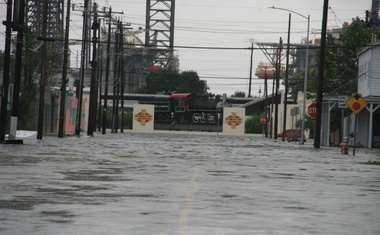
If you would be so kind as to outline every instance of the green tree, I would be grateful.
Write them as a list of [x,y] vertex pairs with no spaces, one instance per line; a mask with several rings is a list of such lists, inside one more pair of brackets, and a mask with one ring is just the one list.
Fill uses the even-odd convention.
[[[308,74],[307,93],[307,99],[317,98],[316,97],[316,93],[315,87],[317,87],[318,75],[318,69],[315,67],[310,67],[308,70]],[[292,80],[293,84],[294,84],[292,88],[291,93],[293,97],[297,97],[298,90],[303,92],[304,86],[304,76],[305,72],[303,71],[299,71],[293,76]]]
[[174,93],[177,89],[177,84],[178,72],[164,69],[158,71],[152,72],[147,75],[145,79],[146,85],[136,90],[137,93],[154,94],[170,94]]
[[254,114],[254,115],[246,120],[245,125],[245,133],[258,133],[256,134],[262,133],[263,129],[263,125],[260,122],[260,115],[258,114]]
[[[357,59],[357,53],[360,48],[364,47],[370,43],[374,33],[378,34],[375,27],[366,25],[363,21],[356,17],[349,25],[343,27],[343,31],[338,39],[333,37],[331,33],[328,34],[326,40],[326,49],[324,79],[324,93],[328,95],[351,95],[358,90],[356,80],[358,74]],[[309,68],[307,89],[308,91],[308,98],[316,98],[316,96],[318,85],[318,70],[320,58],[319,57],[319,53],[317,53],[317,66],[314,68]],[[294,84],[292,94],[294,95],[299,91],[303,91],[304,71],[300,71],[293,76]]]
[[208,87],[206,81],[200,79],[198,75],[195,71],[185,71],[180,74],[179,79],[178,89],[177,92],[199,93],[204,94],[202,93],[207,93]]
[[161,94],[184,93],[207,93],[208,87],[205,81],[200,79],[197,73],[193,71],[185,71],[181,73],[174,71],[163,69],[161,70],[149,73],[146,78],[146,85],[140,88],[135,91],[136,93],[155,94]]
[[[324,84],[323,89],[325,95],[332,96],[345,95],[350,96],[357,91],[357,78],[358,74],[357,59],[357,53],[359,49],[364,47],[371,43],[373,34],[379,34],[375,27],[366,25],[363,21],[356,17],[349,25],[343,27],[343,31],[338,39],[334,38],[332,34],[328,34],[326,40],[325,70],[324,71]],[[319,75],[318,69],[320,60],[318,51],[317,54],[317,68],[309,68],[307,89],[308,93],[307,95],[308,99],[316,99]],[[300,71],[293,76],[295,83],[291,94],[295,95],[299,91],[303,91],[304,77],[304,71]],[[340,127],[341,110],[334,108],[331,112],[331,118],[330,127],[333,132]]]
[[[22,63],[21,68],[15,68],[15,64],[14,57],[11,57],[10,66],[10,84],[14,83],[14,77],[15,69],[21,69],[20,94],[18,108],[19,111],[18,116],[18,125],[17,129],[30,130],[36,130],[35,120],[37,114],[36,109],[38,103],[39,83],[41,76],[41,47],[43,42],[37,40],[34,34],[26,33],[25,32],[23,42]],[[57,68],[61,63],[62,54],[59,46],[52,42],[47,42],[46,74],[47,78],[45,82],[47,90],[50,87],[56,85],[52,75],[57,72]],[[9,131],[9,122],[7,122],[8,127],[6,127]]]
[[[357,91],[357,79],[358,74],[357,59],[357,53],[360,48],[367,46],[371,42],[373,34],[377,33],[376,28],[367,26],[363,21],[358,18],[352,20],[351,24],[343,28],[343,32],[338,39],[333,38],[332,34],[328,34],[326,41],[326,49],[324,83],[324,92],[328,95],[350,95]],[[315,94],[317,90],[317,84],[316,80],[311,82],[316,85],[312,87]],[[319,56],[317,59],[319,64]]]
[[39,85],[41,77],[41,61],[42,63],[41,49],[42,43],[46,43],[47,51],[46,60],[46,75],[45,84],[46,90],[53,86],[56,86],[56,81],[53,77],[60,69],[56,70],[61,64],[62,55],[60,47],[57,43],[53,42],[47,42],[37,41],[34,34],[26,33],[24,39],[24,44],[22,68],[22,74],[20,90],[21,95],[19,102],[19,129],[34,130],[35,128],[35,118],[37,114],[36,105],[39,102],[37,97],[40,91]]
[[242,98],[246,97],[246,93],[242,91],[235,91],[233,95],[231,96],[234,97],[244,97]]

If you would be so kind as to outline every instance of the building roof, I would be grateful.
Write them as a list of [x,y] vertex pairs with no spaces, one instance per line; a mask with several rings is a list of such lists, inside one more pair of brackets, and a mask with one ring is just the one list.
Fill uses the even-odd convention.
[[357,54],[359,55],[357,56],[359,56],[369,50],[373,48],[380,47],[380,40],[379,40],[375,42],[367,45],[367,46],[360,49]]

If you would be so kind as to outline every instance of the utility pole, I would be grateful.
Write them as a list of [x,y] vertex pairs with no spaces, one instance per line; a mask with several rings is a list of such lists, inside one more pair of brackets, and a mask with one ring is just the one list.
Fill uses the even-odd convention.
[[[274,94],[275,82],[276,80],[274,76],[272,79],[272,96],[271,101],[270,118],[270,124],[269,129],[270,127],[269,137],[272,138],[273,128],[273,118],[274,102],[275,104],[274,99]],[[276,63],[276,71],[277,69],[277,61]]]
[[97,31],[99,27],[99,25],[97,17],[97,3],[94,3],[93,10],[94,14],[93,25],[92,23],[93,36],[92,40],[93,50],[91,65],[92,69],[91,74],[90,95],[89,112],[88,122],[87,135],[92,135],[96,128],[96,108],[97,100],[96,102],[97,84],[96,78],[97,64],[96,52],[97,42]]
[[286,126],[287,116],[287,101],[288,89],[289,71],[289,62],[290,44],[290,37],[291,19],[291,13],[289,13],[288,31],[287,46],[286,66],[285,77],[285,84],[284,101],[283,122],[282,141],[285,141]]
[[[41,51],[41,66],[40,70],[41,72],[40,85],[39,96],[38,117],[37,139],[42,139],[43,133],[43,128],[44,112],[45,104],[44,100],[45,96],[45,92],[46,70],[46,41],[43,41],[43,43]],[[42,27],[43,37],[47,37],[47,16],[48,4],[47,0],[44,0],[43,7],[43,18]]]
[[328,0],[324,0],[323,15],[322,23],[321,42],[320,54],[319,73],[318,87],[317,94],[317,103],[316,124],[315,133],[314,144],[314,148],[320,148],[321,126],[321,120],[322,108],[323,98],[324,72],[325,62],[326,40],[327,29],[328,9],[328,5],[329,1]]
[[264,80],[264,85],[265,101],[265,115],[266,119],[265,128],[265,136],[267,139],[268,135],[268,97],[267,80],[267,67],[264,67],[265,71]]
[[12,21],[12,0],[8,0],[6,4],[7,4],[7,14],[6,19],[7,20],[2,23],[6,26],[5,41],[4,59],[3,76],[3,85],[1,93],[2,98],[1,99],[0,122],[0,143],[4,143],[5,139],[5,132],[7,120],[8,93],[9,87],[9,83],[10,61],[10,51],[11,43]]
[[[96,84],[98,84],[98,114],[97,112],[98,117],[97,121],[98,121],[97,125],[98,127],[98,131],[101,131],[101,120],[102,116],[101,107],[101,100],[102,84],[102,80],[103,70],[102,72],[103,66],[103,62],[102,58],[103,54],[103,48],[100,47],[100,43],[98,43],[98,48],[100,52],[99,66],[98,66],[97,70],[98,81],[100,81]],[[100,40],[100,30],[98,30],[98,37]]]
[[22,59],[23,38],[24,24],[24,20],[25,0],[18,0],[18,8],[15,1],[15,13],[13,18],[14,28],[17,32],[16,52],[15,65],[15,71],[14,86],[12,103],[11,114],[11,123],[9,136],[8,140],[3,143],[8,144],[23,144],[23,140],[16,140],[16,136],[18,117],[18,109],[21,77]]
[[125,80],[124,61],[124,47],[123,43],[124,39],[123,30],[123,26],[121,22],[120,33],[120,50],[121,58],[120,62],[121,66],[121,91],[120,89],[121,95],[121,127],[120,132],[123,133],[124,131],[124,98]]
[[120,125],[119,115],[120,107],[119,109],[120,93],[121,73],[121,60],[122,56],[121,51],[121,45],[122,33],[121,35],[122,22],[119,20],[117,25],[118,29],[118,37],[116,46],[117,48],[117,64],[116,62],[117,68],[117,74],[116,93],[116,104],[115,123],[115,133],[117,133],[118,129],[118,128]]
[[111,31],[111,13],[112,9],[110,7],[109,11],[108,20],[108,30],[107,41],[106,60],[106,73],[104,91],[104,103],[103,110],[102,129],[102,134],[104,134],[106,133],[107,113],[107,103],[109,79],[109,75],[110,57],[110,43],[111,37],[110,39]]
[[118,83],[118,64],[119,60],[118,53],[119,30],[119,20],[117,23],[117,28],[115,34],[115,40],[113,58],[114,65],[113,74],[113,107],[112,112],[113,110],[112,117],[112,133],[117,133],[117,109],[118,109],[117,105],[118,95],[117,91]]
[[77,110],[76,121],[75,134],[79,136],[80,136],[81,128],[82,107],[83,93],[84,76],[85,72],[85,59],[86,49],[85,51],[86,46],[88,27],[87,21],[88,17],[88,0],[84,0],[83,21],[82,39],[81,56],[80,81],[79,79],[79,93],[77,92],[79,95],[77,104]]
[[[109,12],[108,13],[104,12],[105,13],[105,17],[108,18],[108,31],[107,42],[106,61],[106,73],[104,91],[104,104],[103,109],[102,128],[102,134],[106,134],[107,114],[107,105],[109,81],[110,60],[110,54],[111,34],[112,14],[123,14],[123,12],[112,12],[112,8],[109,8]],[[114,125],[113,124],[113,120],[112,121],[112,125]],[[112,126],[112,131],[114,127]]]
[[282,42],[282,37],[280,37],[279,48],[278,47],[277,59],[276,78],[276,93],[275,100],[276,98],[275,107],[275,112],[274,131],[274,139],[277,139],[278,125],[278,111],[279,97],[280,99],[279,92],[279,87],[281,72],[281,60]]
[[67,0],[67,4],[66,23],[65,33],[64,52],[63,69],[62,76],[60,94],[61,94],[60,105],[59,124],[58,133],[58,137],[64,137],[64,133],[65,133],[64,129],[65,117],[65,111],[66,91],[67,77],[68,57],[68,50],[69,50],[68,46],[69,34],[70,18],[71,0]]
[[250,64],[250,71],[249,86],[248,97],[251,97],[251,90],[252,78],[252,74],[253,58],[253,41],[251,44],[251,49]]

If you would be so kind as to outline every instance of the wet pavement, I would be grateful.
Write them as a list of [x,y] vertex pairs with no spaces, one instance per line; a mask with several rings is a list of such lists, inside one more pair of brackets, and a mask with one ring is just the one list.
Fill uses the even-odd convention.
[[370,160],[380,161],[379,149],[357,149],[355,157],[342,155],[337,147],[324,147],[315,150],[309,141],[304,145],[271,140],[253,136],[233,137],[211,135],[118,133],[114,134],[63,138],[46,137],[42,140],[26,139],[23,145],[0,145],[0,234],[130,234],[135,235],[155,234],[162,235],[243,234],[380,234],[380,166],[363,164]]

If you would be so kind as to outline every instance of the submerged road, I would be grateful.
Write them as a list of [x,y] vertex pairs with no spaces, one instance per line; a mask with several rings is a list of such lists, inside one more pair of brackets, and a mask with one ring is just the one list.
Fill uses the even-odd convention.
[[121,133],[114,134],[64,138],[46,137],[42,140],[26,139],[23,145],[0,145],[0,234],[81,234],[125,234],[140,235],[153,234],[164,235],[237,234],[241,235],[262,234],[380,234],[380,166],[363,164],[371,160],[380,161],[379,149],[356,149],[356,157],[341,155],[338,147],[314,149],[311,143],[302,145],[255,137],[235,137],[198,135]]

